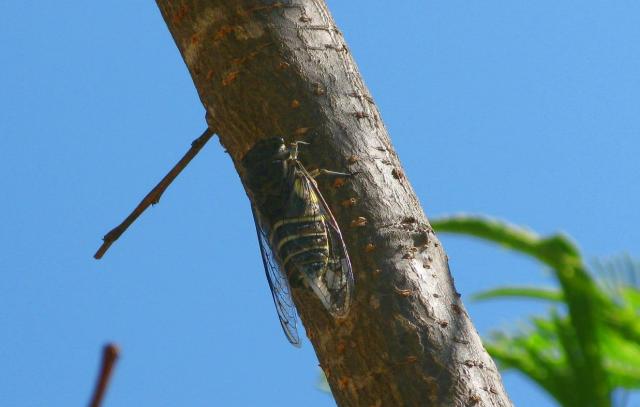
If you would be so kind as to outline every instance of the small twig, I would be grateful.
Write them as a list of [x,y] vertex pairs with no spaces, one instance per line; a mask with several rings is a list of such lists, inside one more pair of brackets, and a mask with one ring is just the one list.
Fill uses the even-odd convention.
[[149,193],[144,198],[122,223],[106,234],[103,239],[103,243],[94,255],[94,259],[101,259],[109,248],[146,209],[150,206],[158,203],[163,193],[181,172],[198,153],[213,135],[213,131],[208,128],[201,136],[192,142],[191,147],[181,159]]
[[94,391],[89,407],[99,407],[101,404],[107,389],[112,371],[119,354],[119,349],[114,343],[106,344],[103,349],[102,363]]

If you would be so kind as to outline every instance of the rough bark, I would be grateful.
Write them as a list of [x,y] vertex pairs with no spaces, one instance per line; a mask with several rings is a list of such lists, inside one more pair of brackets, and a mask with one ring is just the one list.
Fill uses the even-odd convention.
[[356,172],[355,178],[338,180],[320,179],[320,187],[342,229],[352,261],[356,280],[356,300],[347,320],[332,320],[313,297],[295,292],[297,309],[339,406],[511,406],[494,363],[484,349],[453,284],[446,256],[423,211],[393,149],[379,113],[323,0],[296,0],[288,2],[209,0],[156,0],[160,10],[185,61],[207,113],[207,122],[230,154],[242,181],[244,176],[240,160],[257,139],[279,135],[290,141],[296,139],[311,142],[302,151],[301,160],[307,167]]

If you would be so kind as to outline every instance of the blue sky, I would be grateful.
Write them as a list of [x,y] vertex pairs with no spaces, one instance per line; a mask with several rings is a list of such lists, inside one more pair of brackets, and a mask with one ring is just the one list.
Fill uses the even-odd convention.
[[[182,60],[153,1],[87,2],[83,1],[41,2],[23,0],[0,3],[0,191],[0,366],[0,404],[4,406],[72,406],[86,403],[96,372],[100,347],[108,340],[119,342],[123,353],[105,406],[142,405],[331,406],[331,398],[315,389],[318,363],[308,342],[299,351],[290,346],[280,331],[261,266],[247,198],[229,160],[214,139],[166,193],[160,204],[144,215],[99,263],[91,258],[105,232],[120,221],[175,162],[204,128],[204,113]],[[330,0],[329,5],[379,107],[408,176],[429,216],[461,212],[490,214],[544,233],[562,230],[573,236],[588,257],[640,251],[640,164],[640,3],[631,1],[499,2]],[[549,276],[534,263],[476,241],[443,237],[457,285],[481,334],[519,323],[530,313],[545,311],[541,304],[470,302],[470,293],[501,284],[551,284]],[[516,374],[504,376],[511,397],[518,406],[552,406],[546,396]]]

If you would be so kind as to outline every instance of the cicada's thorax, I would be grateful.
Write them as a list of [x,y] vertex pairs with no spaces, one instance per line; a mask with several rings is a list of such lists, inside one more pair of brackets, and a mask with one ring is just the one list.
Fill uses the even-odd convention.
[[301,277],[322,275],[327,266],[330,248],[328,242],[326,220],[320,209],[319,198],[309,183],[313,181],[302,173],[295,165],[295,163],[290,164],[288,178],[289,189],[283,217],[270,220],[269,233],[270,243],[289,279],[294,283]]

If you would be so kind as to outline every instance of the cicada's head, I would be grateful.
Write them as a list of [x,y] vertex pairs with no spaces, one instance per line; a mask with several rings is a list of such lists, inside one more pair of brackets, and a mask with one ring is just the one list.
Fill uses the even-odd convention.
[[246,172],[245,179],[247,185],[255,197],[262,196],[267,200],[267,195],[282,191],[281,184],[285,182],[287,169],[287,160],[289,159],[290,153],[283,139],[279,137],[273,137],[260,140],[248,151],[242,160],[242,164]]
[[288,158],[289,153],[284,141],[281,137],[272,137],[270,138],[262,139],[255,143],[253,147],[248,151],[242,161],[246,169],[254,163],[269,161],[280,161]]

